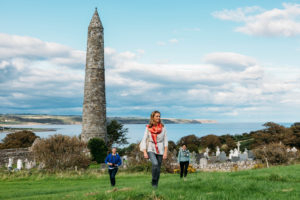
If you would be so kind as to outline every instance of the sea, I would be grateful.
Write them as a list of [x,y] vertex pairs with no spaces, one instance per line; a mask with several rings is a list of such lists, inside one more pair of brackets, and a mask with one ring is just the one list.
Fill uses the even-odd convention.
[[[182,137],[193,134],[199,137],[211,134],[218,135],[230,134],[231,135],[247,133],[265,128],[262,123],[212,123],[210,124],[166,124],[167,134],[169,140],[176,142]],[[61,134],[71,136],[77,136],[81,133],[82,125],[7,125],[8,127],[23,128],[38,128],[55,129],[55,131],[36,132],[34,133],[42,138],[46,138],[52,135],[57,134]],[[145,124],[124,124],[124,128],[128,128],[127,137],[129,143],[135,143],[139,142],[142,138],[144,134],[146,126]],[[277,123],[286,127],[290,127],[293,123]],[[0,133],[0,141],[9,133],[2,132],[4,133]]]

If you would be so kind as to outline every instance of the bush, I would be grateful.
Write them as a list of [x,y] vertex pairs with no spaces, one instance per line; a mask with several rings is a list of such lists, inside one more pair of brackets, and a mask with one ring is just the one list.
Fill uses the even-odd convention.
[[76,167],[79,168],[86,168],[89,166],[90,160],[88,156],[84,151],[86,150],[86,143],[82,142],[76,137],[72,137],[61,135],[54,135],[46,139],[42,139],[33,145],[32,149],[34,154],[35,159],[39,162],[43,163],[46,169],[55,170],[71,169]]
[[288,154],[286,150],[286,146],[282,144],[276,143],[270,143],[272,144],[263,145],[255,149],[254,148],[254,153],[257,159],[263,160],[262,161],[268,164],[269,163],[274,165],[278,164],[282,164],[287,163],[289,159]]
[[24,131],[20,131],[9,134],[3,139],[3,143],[0,146],[1,149],[18,148],[23,148],[30,147],[33,143],[36,138],[39,138],[32,131],[22,130]]
[[[134,144],[134,149],[133,147],[132,151],[127,154],[128,158],[128,171],[135,172],[140,172],[144,171],[145,172],[149,172],[152,170],[152,166],[150,160],[144,158],[144,156],[143,152],[141,152],[139,148],[139,144]],[[173,173],[174,167],[176,167],[170,164],[172,163],[176,163],[177,161],[176,155],[172,152],[168,151],[168,156],[166,160],[163,160],[161,168],[161,172],[164,172]]]
[[105,143],[102,139],[98,138],[93,138],[89,140],[88,144],[88,148],[90,151],[92,158],[92,160],[97,162],[98,163],[104,163],[105,158],[107,155],[107,153],[108,149]]

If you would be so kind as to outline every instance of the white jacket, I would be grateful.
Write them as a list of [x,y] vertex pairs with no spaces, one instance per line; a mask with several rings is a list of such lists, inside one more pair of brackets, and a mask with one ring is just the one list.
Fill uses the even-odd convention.
[[[147,127],[146,128],[143,139],[142,140],[140,144],[140,151],[144,151],[146,148],[147,152],[153,152],[157,154],[155,146],[155,144],[151,136],[151,132],[149,131]],[[159,134],[157,134],[157,144],[159,153],[158,153],[159,155],[163,155],[165,147],[169,147],[168,146],[167,132],[165,127],[163,127],[162,130],[163,131]],[[148,145],[147,142],[147,137],[148,139]]]

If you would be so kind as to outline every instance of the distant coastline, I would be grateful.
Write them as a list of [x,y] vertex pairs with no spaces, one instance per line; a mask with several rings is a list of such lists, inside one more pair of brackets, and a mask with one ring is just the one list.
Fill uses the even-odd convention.
[[[78,115],[44,115],[22,114],[0,114],[0,126],[17,125],[28,125],[51,124],[59,124],[64,125],[77,124],[81,124],[82,120],[82,117]],[[215,120],[201,119],[181,119],[165,118],[161,120],[164,122],[162,123],[169,124],[194,124],[213,123],[217,123],[217,121]],[[149,118],[134,117],[108,117],[108,121],[112,120],[116,120],[121,123],[124,124],[146,124],[149,122]]]

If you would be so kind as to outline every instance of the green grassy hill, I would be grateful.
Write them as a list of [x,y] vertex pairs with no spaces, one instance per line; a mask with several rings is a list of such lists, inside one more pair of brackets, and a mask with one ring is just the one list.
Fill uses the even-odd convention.
[[127,199],[137,200],[144,199],[153,199],[160,200],[164,199],[173,200],[180,199],[184,200],[205,199],[210,199],[214,200],[221,199],[235,200],[239,199],[267,199],[300,200],[300,165],[273,167],[269,169],[262,169],[234,172],[223,173],[219,172],[200,172],[188,175],[188,180],[185,182],[179,179],[178,174],[162,174],[158,189],[153,190],[150,184],[151,174],[128,174],[120,172],[117,176],[117,190],[113,191],[109,183],[108,175],[94,172],[86,172],[82,174],[78,172],[50,175],[34,172],[31,175],[27,172],[15,173],[10,175],[6,172],[0,173],[0,199],[73,199],[114,199],[118,200]]

